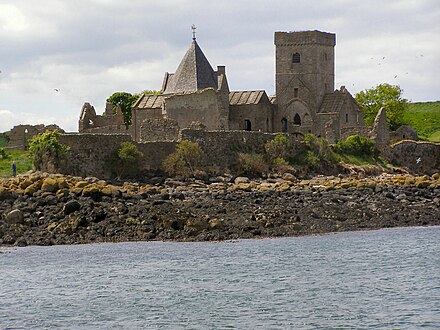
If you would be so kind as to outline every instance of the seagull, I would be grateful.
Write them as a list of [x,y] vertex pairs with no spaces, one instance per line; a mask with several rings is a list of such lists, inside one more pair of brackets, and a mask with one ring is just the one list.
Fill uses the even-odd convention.
[[54,91],[59,92],[60,90],[61,89],[55,88],[54,87]]
[[383,56],[382,59],[385,59],[385,56]]
[[421,161],[421,159],[419,156],[416,160],[416,162],[418,165]]
[[397,78],[397,75],[395,75],[394,78]]

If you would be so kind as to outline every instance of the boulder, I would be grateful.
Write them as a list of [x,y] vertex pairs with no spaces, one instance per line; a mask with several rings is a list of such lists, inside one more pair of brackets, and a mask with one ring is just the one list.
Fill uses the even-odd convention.
[[24,222],[24,218],[23,213],[21,210],[15,209],[11,211],[5,216],[5,222],[9,224],[21,224]]
[[64,206],[62,212],[66,215],[68,215],[76,211],[79,211],[81,207],[80,203],[79,202],[75,200],[70,200],[72,201],[68,201]]

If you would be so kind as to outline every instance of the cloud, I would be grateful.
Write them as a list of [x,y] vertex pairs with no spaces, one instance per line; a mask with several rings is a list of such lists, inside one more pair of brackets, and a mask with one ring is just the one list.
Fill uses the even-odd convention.
[[[147,89],[160,89],[165,70],[173,73],[191,42],[191,24],[197,25],[197,40],[214,68],[218,65],[225,65],[231,90],[265,89],[271,95],[274,91],[274,56],[273,35],[275,31],[319,30],[337,33],[336,60],[336,86],[345,85],[353,93],[383,82],[398,84],[405,90],[404,96],[415,101],[439,100],[440,46],[435,41],[440,33],[440,7],[436,0],[356,1],[341,0],[321,1],[248,0],[238,1],[228,0],[213,2],[202,1],[166,0],[151,3],[140,0],[125,2],[113,0],[79,0],[75,1],[41,0],[37,2],[22,0],[3,0],[0,5],[0,108],[15,114],[14,124],[19,120],[25,122],[43,120],[65,123],[63,128],[77,129],[77,117],[84,101],[92,102],[98,112],[103,111],[106,98],[116,91],[138,92]],[[2,113],[0,129],[11,126],[12,122]],[[66,123],[66,118],[71,118],[71,123]]]

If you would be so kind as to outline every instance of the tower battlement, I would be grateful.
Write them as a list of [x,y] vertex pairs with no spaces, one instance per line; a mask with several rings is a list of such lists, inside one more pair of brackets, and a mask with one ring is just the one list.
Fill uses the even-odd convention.
[[274,41],[275,45],[280,46],[292,46],[299,45],[318,44],[326,46],[336,46],[336,35],[333,33],[323,32],[315,30],[313,31],[287,32],[275,32],[275,36]]

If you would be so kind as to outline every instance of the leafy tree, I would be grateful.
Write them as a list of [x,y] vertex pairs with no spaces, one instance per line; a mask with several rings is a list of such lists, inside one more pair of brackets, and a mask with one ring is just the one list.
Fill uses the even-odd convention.
[[113,111],[116,112],[116,107],[118,106],[120,107],[124,117],[124,122],[126,126],[128,126],[132,124],[132,115],[131,108],[138,98],[138,96],[127,92],[114,92],[107,100],[107,102],[111,102],[113,105]]
[[375,117],[380,109],[381,107],[385,108],[387,115],[387,123],[391,130],[395,130],[403,124],[403,115],[408,106],[408,100],[402,97],[403,90],[397,85],[391,85],[387,83],[376,85],[376,88],[367,89],[356,94],[355,97],[356,101],[365,109],[365,114],[364,116],[365,122],[369,127],[373,124]]
[[57,168],[60,162],[65,156],[70,149],[70,147],[61,143],[57,140],[60,134],[57,130],[50,131],[48,130],[43,133],[39,135],[34,136],[29,142],[29,150],[33,156],[34,166],[36,169],[40,170],[47,167],[49,161]]
[[107,102],[111,102],[113,105],[113,112],[116,113],[116,106],[120,107],[124,117],[124,123],[127,127],[132,124],[132,114],[131,109],[140,96],[144,94],[161,94],[161,91],[149,90],[145,90],[142,92],[137,94],[133,94],[126,92],[116,92],[111,95],[107,100]]
[[132,175],[136,175],[138,172],[140,162],[143,155],[132,142],[122,142],[113,159],[113,166],[116,172],[118,179]]
[[203,154],[203,152],[198,143],[186,140],[182,140],[176,147],[176,151],[165,158],[163,164],[165,172],[172,176],[181,176],[185,178],[190,176],[194,176],[195,171],[198,164]]

